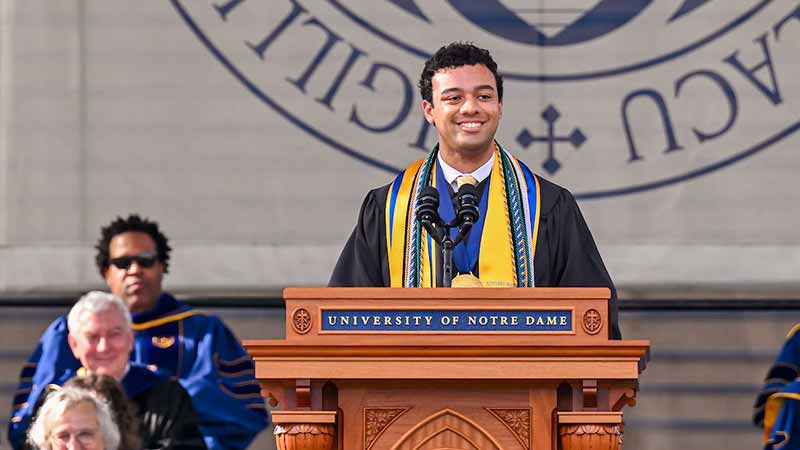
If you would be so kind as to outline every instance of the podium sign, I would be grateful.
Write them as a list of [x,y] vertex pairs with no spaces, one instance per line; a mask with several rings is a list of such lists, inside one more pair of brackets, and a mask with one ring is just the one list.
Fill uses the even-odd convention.
[[286,340],[250,340],[243,342],[256,363],[256,375],[270,404],[279,408],[273,414],[279,448],[359,450],[435,450],[439,449],[510,450],[557,450],[559,438],[563,449],[620,448],[623,406],[634,404],[636,381],[647,359],[649,341],[614,341],[608,339],[608,288],[467,289],[286,288]]
[[334,309],[323,308],[321,312],[320,334],[336,332],[344,333],[353,332],[364,332],[370,334],[376,332],[414,334],[436,332],[453,332],[457,333],[470,332],[480,333],[503,332],[563,332],[573,334],[573,309],[543,309],[513,310],[483,309],[456,309],[452,308],[430,309]]

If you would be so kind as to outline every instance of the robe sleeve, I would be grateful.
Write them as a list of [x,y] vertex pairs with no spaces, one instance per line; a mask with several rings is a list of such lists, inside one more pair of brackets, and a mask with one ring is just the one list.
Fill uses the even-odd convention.
[[767,400],[766,413],[764,421],[766,427],[765,434],[766,442],[763,450],[800,450],[800,381],[794,381],[789,383]]
[[611,292],[608,315],[610,324],[609,337],[613,339],[621,339],[621,333],[618,324],[617,301],[617,292],[603,262],[594,240],[575,199],[570,192],[551,183],[545,181],[542,190],[548,198],[542,199],[543,211],[540,220],[540,228],[536,253],[534,257],[534,276],[538,287],[608,287]]
[[766,402],[770,396],[784,389],[788,384],[792,382],[800,376],[800,333],[798,332],[799,324],[789,334],[789,336],[768,372],[765,378],[764,384],[758,394],[754,404],[753,423],[759,427],[764,427],[764,413]]
[[8,440],[12,447],[17,450],[23,449],[27,436],[27,432],[32,420],[32,414],[37,401],[49,384],[54,383],[70,370],[76,370],[80,365],[69,347],[67,340],[68,330],[66,316],[61,316],[50,324],[40,339],[36,349],[22,368],[17,389],[14,395],[11,418],[8,429]]
[[255,367],[250,357],[233,334],[216,316],[196,316],[209,322],[203,333],[197,336],[197,357],[187,376],[180,379],[181,383],[191,396],[194,408],[200,417],[201,429],[209,450],[233,449],[238,450],[245,449],[260,431],[267,427],[269,422],[263,399],[260,393],[260,386],[255,377]]
[[388,186],[368,192],[362,206],[359,215],[357,224],[340,255],[329,282],[329,287],[390,287],[388,263],[385,235],[385,205]]

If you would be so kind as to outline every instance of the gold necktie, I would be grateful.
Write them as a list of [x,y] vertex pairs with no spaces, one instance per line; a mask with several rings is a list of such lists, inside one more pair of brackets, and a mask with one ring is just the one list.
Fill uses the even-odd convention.
[[473,176],[471,175],[459,175],[455,180],[457,187],[457,189],[459,189],[465,184],[469,184],[475,186],[478,184],[478,180]]

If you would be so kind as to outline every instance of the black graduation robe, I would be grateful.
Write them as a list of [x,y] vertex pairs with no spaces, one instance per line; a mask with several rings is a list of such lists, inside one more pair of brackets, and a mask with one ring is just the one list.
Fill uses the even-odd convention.
[[145,367],[132,365],[121,383],[132,402],[136,404],[141,425],[142,447],[147,450],[206,450],[205,441],[199,427],[199,419],[188,393],[180,383],[169,377],[154,373]]
[[[609,303],[610,338],[621,339],[618,322],[616,289],[606,269],[587,225],[572,194],[565,189],[540,177],[540,223],[534,258],[534,286],[539,287],[608,287],[611,291],[611,299]],[[357,224],[340,255],[329,282],[330,287],[390,287],[390,277],[386,241],[385,212],[387,195],[391,184],[369,191],[362,205]],[[441,266],[437,276],[441,284]]]
[[[193,407],[191,398],[181,384],[168,376],[153,372],[145,366],[131,364],[128,371],[120,383],[129,400],[135,404],[139,421],[142,450],[208,450],[199,427],[199,418]],[[57,389],[70,379],[78,375],[78,371],[68,371],[63,377],[47,387],[32,409],[32,417],[35,417],[50,392]],[[20,448],[24,450],[31,450],[25,441]]]

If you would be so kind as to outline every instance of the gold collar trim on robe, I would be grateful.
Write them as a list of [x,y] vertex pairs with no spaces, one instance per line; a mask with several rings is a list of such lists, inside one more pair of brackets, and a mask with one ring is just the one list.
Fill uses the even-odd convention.
[[178,321],[191,316],[201,314],[205,314],[201,311],[197,310],[190,310],[170,316],[160,318],[145,322],[140,323],[136,323],[131,326],[134,331],[139,331],[159,326],[168,323]]

